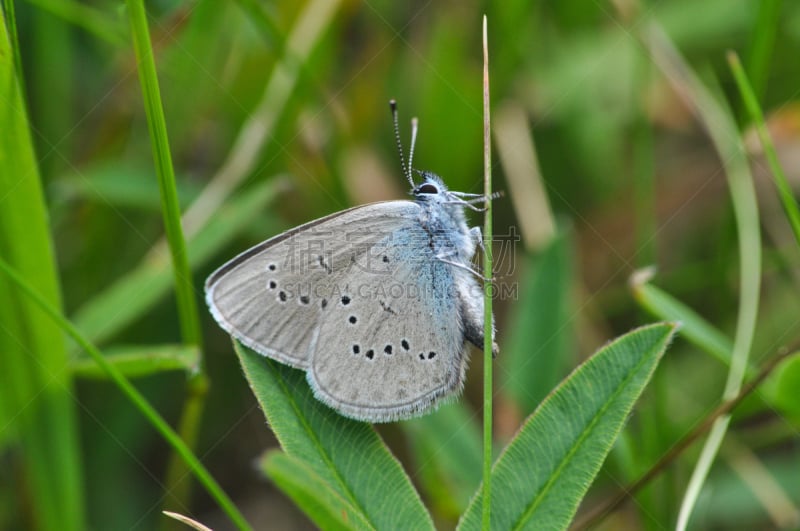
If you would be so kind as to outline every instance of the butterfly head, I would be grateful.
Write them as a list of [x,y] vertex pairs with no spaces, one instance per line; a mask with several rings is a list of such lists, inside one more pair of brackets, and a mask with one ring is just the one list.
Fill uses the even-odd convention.
[[439,176],[431,172],[414,170],[422,177],[422,181],[414,185],[410,193],[418,203],[440,216],[447,219],[456,226],[465,230],[464,206],[468,204],[455,193],[450,191]]
[[424,179],[419,184],[415,184],[411,192],[415,199],[422,201],[427,201],[445,198],[448,194],[448,189],[439,176],[431,172],[423,171],[416,172]]

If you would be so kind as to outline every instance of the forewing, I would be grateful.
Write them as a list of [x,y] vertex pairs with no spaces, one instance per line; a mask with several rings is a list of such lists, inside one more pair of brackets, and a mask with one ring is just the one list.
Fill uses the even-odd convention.
[[351,281],[354,263],[380,240],[406,224],[409,217],[414,217],[420,208],[410,201],[391,201],[352,208],[305,224],[266,241],[234,258],[211,275],[206,283],[206,301],[214,317],[221,327],[244,344],[262,354],[286,364],[305,369],[310,365],[310,351],[323,317],[331,313],[342,301],[336,298],[338,287]]
[[451,266],[435,257],[431,236],[417,217],[410,217],[390,235],[376,242],[350,272],[338,278],[336,287],[342,294],[335,302],[335,311],[323,312],[308,375],[309,381],[317,397],[332,407],[351,417],[372,422],[381,422],[416,416],[430,409],[437,399],[461,389],[466,368],[463,333]]

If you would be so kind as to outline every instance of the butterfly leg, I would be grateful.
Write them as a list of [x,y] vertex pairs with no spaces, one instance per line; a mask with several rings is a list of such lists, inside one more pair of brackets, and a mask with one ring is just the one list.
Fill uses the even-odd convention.
[[[485,203],[488,196],[481,194],[473,194],[458,192],[448,192],[453,199],[444,203],[447,204],[457,204],[469,208],[474,211],[480,212],[484,212],[488,209],[485,207],[478,207],[474,204],[481,203]],[[503,196],[502,192],[494,192],[489,197],[489,199],[495,199]],[[464,199],[465,197],[470,199]]]
[[443,256],[439,255],[434,257],[441,262],[454,266],[469,272],[486,282],[493,282],[495,279],[492,277],[484,277],[481,272],[474,269],[468,265],[462,263],[449,260]]
[[[441,204],[456,204],[470,209],[477,212],[485,212],[487,208],[483,207],[478,207],[471,203],[475,202],[475,200],[466,200],[459,198],[452,198],[454,199],[449,201],[445,201]],[[482,202],[482,199],[478,200]]]

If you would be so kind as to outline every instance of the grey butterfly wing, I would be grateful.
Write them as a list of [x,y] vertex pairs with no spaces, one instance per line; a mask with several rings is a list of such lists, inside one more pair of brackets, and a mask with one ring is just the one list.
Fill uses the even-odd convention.
[[[357,207],[307,223],[264,242],[239,255],[222,266],[209,277],[206,283],[206,300],[212,314],[221,327],[245,345],[266,356],[294,367],[305,369],[310,365],[311,346],[322,316],[333,308],[333,296],[342,276],[349,271],[355,251],[370,248],[380,237],[375,235],[391,232],[416,205],[408,201],[394,201]],[[366,219],[370,230],[364,230]]]
[[338,283],[348,304],[337,301],[339,311],[326,313],[322,316],[307,377],[318,399],[350,417],[373,422],[383,422],[416,416],[432,408],[437,399],[461,389],[466,369],[461,309],[455,288],[453,267],[434,256],[433,236],[426,231],[417,215],[404,217],[389,235],[376,242],[362,257],[360,269],[342,276]]

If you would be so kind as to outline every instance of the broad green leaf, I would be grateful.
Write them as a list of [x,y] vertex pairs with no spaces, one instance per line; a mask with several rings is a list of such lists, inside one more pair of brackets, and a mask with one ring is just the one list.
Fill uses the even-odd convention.
[[[278,363],[254,352],[234,341],[234,347],[238,355],[248,381],[284,451],[310,468],[324,484],[349,504],[371,528],[380,529],[402,528],[409,529],[433,529],[432,520],[402,468],[370,425],[343,417],[315,399],[303,372]],[[313,488],[315,482],[309,481],[306,488]]]
[[[646,326],[633,331],[613,341],[584,363],[555,389],[526,421],[520,431],[504,450],[494,465],[492,473],[491,529],[563,529],[567,527],[587,489],[596,475],[636,401],[650,378],[678,325],[665,323]],[[481,524],[482,491],[478,490],[460,523],[459,530],[479,529]]]
[[260,463],[261,469],[281,490],[287,494],[320,529],[332,530],[367,529],[374,528],[356,509],[302,460],[291,456],[281,451],[274,450],[266,453]]
[[[20,464],[8,478],[15,482],[15,492],[18,503],[11,526],[28,526],[38,530],[81,530],[86,528],[83,483],[74,395],[70,374],[65,369],[68,359],[62,332],[35,304],[25,297],[7,276],[0,274],[0,403],[0,430],[12,432],[20,454]],[[60,308],[61,297],[46,208],[24,100],[14,61],[15,57],[7,30],[13,24],[0,9],[0,257],[13,268],[51,304]]]
[[434,413],[404,422],[401,425],[406,435],[414,461],[413,475],[424,490],[426,497],[435,508],[436,514],[452,517],[454,522],[468,505],[470,499],[481,480],[482,460],[482,444],[478,416],[467,409],[462,400],[444,405]]
[[[140,377],[172,370],[180,370],[189,372],[197,369],[199,360],[199,349],[195,346],[175,344],[164,345],[141,345],[106,348],[105,354],[109,362],[128,378]],[[93,359],[86,357],[82,357],[71,362],[72,371],[74,376],[83,378],[102,379],[109,379],[108,374]]]
[[[78,309],[73,319],[77,327],[93,342],[99,343],[107,339],[142,315],[173,288],[173,274],[167,253],[155,260],[144,259],[138,266],[100,294]],[[276,192],[281,186],[282,180],[272,179],[248,190],[226,204],[187,244],[190,267],[195,268],[206,261],[218,250],[228,243],[233,236],[245,228],[275,196]]]
[[502,357],[498,362],[503,368],[497,371],[503,380],[502,391],[509,394],[524,415],[528,415],[558,382],[563,374],[566,358],[570,354],[572,334],[571,322],[573,317],[569,305],[572,282],[572,264],[571,241],[567,234],[562,233],[551,241],[547,248],[539,256],[526,256],[526,274],[521,281],[520,304],[516,306],[508,341]]

